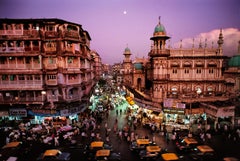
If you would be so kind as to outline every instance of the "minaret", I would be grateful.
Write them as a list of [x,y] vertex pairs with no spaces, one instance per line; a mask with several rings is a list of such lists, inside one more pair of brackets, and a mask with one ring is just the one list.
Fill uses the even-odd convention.
[[131,57],[131,52],[129,48],[127,46],[124,51],[124,55],[123,53],[124,57],[124,61],[122,62],[127,63],[131,62],[130,55]]
[[155,28],[154,29],[153,37],[149,39],[153,41],[153,46],[148,54],[150,58],[151,70],[152,68],[151,72],[152,78],[151,76],[152,86],[152,99],[158,102],[163,102],[164,98],[166,98],[167,94],[167,87],[168,73],[167,64],[168,60],[167,60],[170,55],[170,50],[166,48],[166,41],[170,38],[167,34],[165,28],[161,23],[160,21],[160,17],[159,16],[159,21]]
[[222,51],[223,53],[222,48],[224,42],[223,38],[222,29],[220,31],[219,38],[217,44],[218,42],[218,54],[221,55],[223,54]]
[[154,30],[153,37],[150,38],[150,40],[153,40],[153,47],[150,53],[149,54],[150,56],[154,56],[155,54],[159,56],[160,53],[163,53],[159,51],[161,50],[165,50],[166,40],[167,40],[171,37],[167,36],[165,28],[161,23],[160,21],[160,17],[159,16],[159,21],[157,25]]
[[124,83],[129,85],[132,86],[132,78],[131,73],[132,75],[132,60],[130,58],[131,54],[132,56],[130,49],[127,47],[126,47],[123,54],[124,55],[123,66],[123,81]]

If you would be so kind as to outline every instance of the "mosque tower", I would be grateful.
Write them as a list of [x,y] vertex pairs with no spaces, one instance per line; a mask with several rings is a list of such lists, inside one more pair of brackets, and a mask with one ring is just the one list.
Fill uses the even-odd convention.
[[123,66],[123,80],[124,84],[128,84],[128,85],[132,86],[132,60],[130,58],[132,54],[131,53],[130,49],[127,47],[126,47],[123,54],[124,55]]
[[217,43],[218,43],[218,53],[219,55],[223,55],[223,51],[222,47],[224,42],[223,38],[222,29],[220,30],[219,39]]
[[153,45],[151,46],[151,50],[149,53],[151,68],[151,77],[149,78],[152,84],[152,99],[158,102],[163,102],[167,95],[167,80],[169,79],[169,75],[167,71],[167,59],[170,55],[170,50],[166,49],[166,41],[170,38],[166,33],[165,27],[161,24],[159,16],[159,21],[157,25],[154,30],[153,36],[149,39],[153,41]]

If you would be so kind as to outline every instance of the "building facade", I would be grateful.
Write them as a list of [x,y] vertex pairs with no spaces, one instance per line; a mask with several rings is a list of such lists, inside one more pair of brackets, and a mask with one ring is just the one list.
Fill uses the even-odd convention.
[[8,116],[25,116],[29,115],[50,116],[68,116],[80,111],[85,107],[80,107],[86,100],[92,88],[95,84],[94,60],[91,54],[90,44],[91,38],[88,32],[79,24],[74,23],[59,19],[0,19],[0,102],[1,110],[10,111]]
[[[172,113],[174,118],[177,115],[181,115],[180,118],[184,118],[187,115],[206,113],[206,109],[196,110],[192,110],[195,103],[207,102],[228,101],[230,98],[230,94],[235,95],[237,90],[239,90],[239,76],[238,67],[236,69],[236,62],[240,63],[237,55],[231,62],[235,65],[233,69],[233,65],[224,72],[226,68],[225,63],[228,57],[223,55],[223,51],[222,47],[224,42],[222,30],[220,30],[216,47],[207,45],[207,41],[203,42],[200,40],[199,44],[196,45],[193,38],[192,48],[183,48],[182,44],[180,44],[179,48],[172,48],[166,45],[167,41],[170,37],[168,36],[165,28],[160,20],[154,29],[153,35],[150,39],[152,43],[151,49],[148,54],[148,59],[139,59],[133,60],[132,69],[133,67],[132,77],[131,81],[124,81],[125,85],[130,88],[134,89],[136,98],[135,101],[145,108],[154,109],[158,112],[160,108],[168,117]],[[234,114],[231,113],[230,117],[234,120]],[[226,74],[230,77],[226,79]],[[224,115],[223,117],[229,117]]]

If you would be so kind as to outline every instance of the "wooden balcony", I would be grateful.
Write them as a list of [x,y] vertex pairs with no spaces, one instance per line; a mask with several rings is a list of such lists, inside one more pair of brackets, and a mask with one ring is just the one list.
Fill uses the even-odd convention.
[[46,80],[46,85],[57,85],[58,84],[57,79],[49,79],[51,80]]
[[56,52],[57,50],[57,48],[55,47],[45,47],[44,50],[46,52]]
[[55,63],[51,64],[46,63],[48,64],[44,64],[45,69],[57,69],[58,67],[59,66]]
[[27,64],[21,64],[16,63],[12,64],[0,64],[0,69],[9,69],[13,70],[14,68],[14,70],[21,69],[30,69],[32,70],[37,69],[41,69],[41,64],[37,63]]
[[54,31],[45,31],[45,38],[55,38],[59,37],[59,36],[58,32]]
[[77,62],[76,60],[74,63],[71,63],[67,64],[67,68],[78,68],[79,70],[80,66]]
[[71,80],[71,79],[67,81],[67,85],[76,84],[80,84],[80,79],[75,79]]
[[8,35],[12,36],[17,35],[23,35],[23,30],[0,30],[0,35]]
[[79,39],[79,35],[78,31],[74,31],[73,30],[69,31],[65,31],[64,33],[64,35],[66,38],[70,38]]
[[14,53],[19,52],[25,52],[25,48],[23,47],[0,47],[0,52],[6,53],[10,53],[10,52]]
[[0,80],[0,89],[3,90],[9,90],[16,89],[20,90],[27,89],[42,89],[43,83],[41,80],[33,80],[29,81],[31,80],[16,81],[4,80]]
[[45,98],[40,96],[38,97],[23,97],[17,98],[19,97],[13,97],[15,98],[8,96],[10,97],[5,96],[4,97],[0,97],[0,104],[26,104],[37,103],[42,104],[40,103],[44,102]]
[[32,38],[40,38],[40,31],[38,30],[24,30],[23,33],[24,38],[25,37]]

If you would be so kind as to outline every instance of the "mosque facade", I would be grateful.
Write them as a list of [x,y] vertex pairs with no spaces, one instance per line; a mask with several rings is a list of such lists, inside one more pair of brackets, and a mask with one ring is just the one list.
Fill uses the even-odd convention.
[[[132,68],[131,72],[132,78],[130,81],[123,78],[123,83],[130,89],[134,89],[138,95],[141,95],[140,104],[145,107],[151,106],[152,108],[164,110],[165,109],[174,109],[175,112],[188,106],[188,109],[184,109],[184,114],[195,113],[192,109],[193,104],[199,102],[206,102],[227,101],[231,100],[231,96],[236,96],[236,92],[239,91],[239,64],[240,60],[239,54],[230,59],[229,63],[226,63],[229,58],[223,54],[223,45],[224,43],[222,30],[219,31],[219,35],[217,43],[217,47],[207,46],[206,42],[200,42],[198,45],[194,44],[194,40],[191,48],[183,48],[181,43],[179,48],[175,48],[167,47],[166,43],[170,38],[167,34],[166,30],[160,20],[154,29],[153,36],[149,39],[153,42],[147,58],[137,58],[132,61]],[[124,62],[129,61],[129,56],[131,53],[129,48],[123,52],[125,57]],[[128,53],[128,57],[126,57],[126,53]],[[123,77],[125,76],[123,71]],[[197,114],[200,111],[196,111]]]

